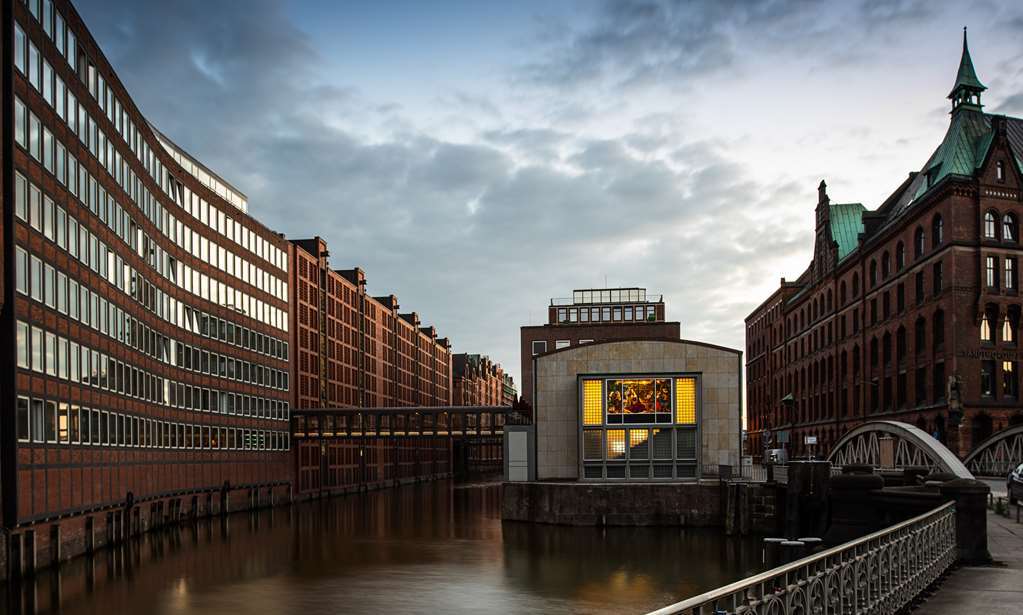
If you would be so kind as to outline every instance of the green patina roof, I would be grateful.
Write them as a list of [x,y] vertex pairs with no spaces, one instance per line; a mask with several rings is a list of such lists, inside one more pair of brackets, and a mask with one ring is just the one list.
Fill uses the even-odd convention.
[[968,48],[966,34],[966,28],[964,28],[963,45],[963,51],[959,68],[955,84],[948,98],[953,98],[956,91],[962,87],[973,90],[980,91],[986,90],[986,87],[980,82],[973,65],[971,57]]
[[945,137],[924,168],[927,180],[918,187],[917,198],[947,175],[972,176],[975,170],[982,164],[993,139],[990,118],[979,110],[960,108],[953,115]]
[[865,207],[859,203],[850,203],[846,204],[830,204],[830,225],[832,238],[838,245],[838,259],[840,260],[853,251],[858,245],[860,234],[864,232],[862,217]]

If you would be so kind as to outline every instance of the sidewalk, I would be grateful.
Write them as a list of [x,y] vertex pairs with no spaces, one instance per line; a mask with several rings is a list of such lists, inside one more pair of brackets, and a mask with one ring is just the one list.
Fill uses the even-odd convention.
[[987,521],[989,550],[997,565],[988,567],[965,567],[955,570],[941,585],[935,594],[915,610],[930,615],[974,614],[1023,615],[1023,524],[1016,524],[1014,513],[1011,520],[988,511]]

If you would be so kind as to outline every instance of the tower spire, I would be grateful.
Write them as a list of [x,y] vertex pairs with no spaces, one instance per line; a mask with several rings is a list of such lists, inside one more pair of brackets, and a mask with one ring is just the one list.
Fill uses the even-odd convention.
[[955,84],[948,97],[953,102],[953,111],[964,105],[969,106],[978,110],[981,108],[980,98],[981,92],[987,89],[980,81],[976,73],[968,47],[966,26],[963,30],[963,50]]

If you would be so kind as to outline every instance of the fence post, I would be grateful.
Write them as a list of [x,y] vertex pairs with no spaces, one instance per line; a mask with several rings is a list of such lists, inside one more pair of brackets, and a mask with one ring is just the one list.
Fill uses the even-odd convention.
[[992,562],[987,543],[987,523],[986,502],[990,489],[987,484],[976,480],[966,479],[956,479],[942,484],[940,490],[942,495],[955,502],[956,514],[956,533],[959,562],[966,564],[986,564]]

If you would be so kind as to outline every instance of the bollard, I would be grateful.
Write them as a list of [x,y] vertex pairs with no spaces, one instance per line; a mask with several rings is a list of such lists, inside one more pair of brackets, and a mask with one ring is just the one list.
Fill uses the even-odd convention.
[[805,544],[805,554],[810,555],[822,545],[822,539],[818,537],[801,537],[797,540]]
[[780,565],[780,545],[787,539],[781,538],[763,538],[762,563],[768,568],[773,568]]
[[788,564],[802,558],[803,556],[804,543],[797,540],[784,540],[780,545],[783,557],[783,563]]

